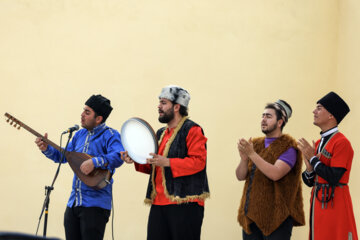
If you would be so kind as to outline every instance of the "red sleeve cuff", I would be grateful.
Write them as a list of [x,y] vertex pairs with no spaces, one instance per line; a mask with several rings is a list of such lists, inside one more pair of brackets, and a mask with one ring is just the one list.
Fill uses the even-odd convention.
[[151,170],[151,165],[149,164],[141,164],[134,162],[135,169],[136,171],[148,174],[150,174]]

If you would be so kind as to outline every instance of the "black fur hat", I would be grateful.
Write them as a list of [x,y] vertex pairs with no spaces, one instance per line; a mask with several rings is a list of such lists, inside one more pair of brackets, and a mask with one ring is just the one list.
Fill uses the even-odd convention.
[[94,110],[96,114],[103,117],[103,122],[105,122],[108,117],[113,109],[110,104],[110,100],[106,98],[99,94],[100,95],[92,95],[84,104],[90,107]]
[[329,93],[319,100],[316,102],[321,104],[329,112],[334,116],[337,121],[338,125],[350,110],[348,106],[344,100],[338,95],[334,92],[329,92]]

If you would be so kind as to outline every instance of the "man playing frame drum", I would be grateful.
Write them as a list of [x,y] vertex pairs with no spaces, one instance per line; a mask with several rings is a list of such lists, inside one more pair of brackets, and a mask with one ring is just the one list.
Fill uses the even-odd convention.
[[[140,172],[150,174],[147,190],[145,202],[151,205],[149,216],[147,234],[147,240],[174,239],[200,240],[201,229],[204,213],[204,200],[210,196],[206,170],[207,153],[206,146],[207,139],[204,135],[202,128],[197,124],[188,118],[188,105],[190,98],[189,93],[183,88],[176,86],[168,86],[163,88],[160,94],[158,108],[159,116],[158,120],[162,123],[166,123],[167,127],[160,128],[156,133],[159,140],[159,146],[158,153],[151,153],[152,158],[147,158],[147,164],[139,164],[135,162],[135,169]],[[128,163],[133,163],[127,152],[121,152],[121,156],[124,161]]]

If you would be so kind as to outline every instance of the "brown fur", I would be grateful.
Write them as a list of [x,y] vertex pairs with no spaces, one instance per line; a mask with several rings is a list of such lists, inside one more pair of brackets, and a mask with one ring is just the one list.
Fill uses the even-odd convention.
[[249,161],[248,174],[245,184],[238,214],[238,221],[246,233],[251,234],[250,225],[253,221],[259,227],[265,236],[269,235],[280,226],[280,225],[288,216],[292,217],[295,226],[301,226],[305,225],[305,221],[303,207],[303,203],[301,179],[302,156],[294,139],[288,135],[282,135],[268,146],[268,148],[265,148],[264,137],[253,139],[254,149],[263,159],[272,164],[279,158],[281,154],[291,147],[297,149],[297,159],[296,163],[289,173],[281,179],[277,181],[273,181],[266,177],[260,170],[256,169],[252,184],[248,206],[248,212],[245,216],[244,207],[245,207],[246,195],[249,183],[249,175],[253,164],[251,160]]

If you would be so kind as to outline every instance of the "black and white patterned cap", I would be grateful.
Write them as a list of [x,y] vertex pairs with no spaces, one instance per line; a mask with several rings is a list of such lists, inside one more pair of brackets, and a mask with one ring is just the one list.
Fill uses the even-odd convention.
[[276,107],[277,106],[278,106],[283,118],[284,122],[288,122],[288,121],[292,114],[292,110],[291,106],[285,101],[280,99],[278,100],[274,103]]
[[160,98],[164,98],[176,103],[177,103],[187,108],[190,100],[190,94],[184,89],[178,86],[174,85],[170,85],[163,88],[159,96],[159,100]]

